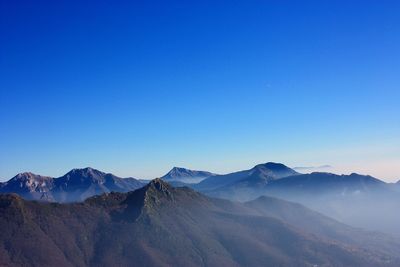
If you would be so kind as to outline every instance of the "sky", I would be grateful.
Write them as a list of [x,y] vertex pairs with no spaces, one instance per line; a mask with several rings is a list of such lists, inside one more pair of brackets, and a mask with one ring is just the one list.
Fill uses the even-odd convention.
[[4,181],[23,171],[58,177],[71,169],[89,166],[124,177],[152,178],[161,176],[174,166],[178,166],[223,173],[250,168],[256,164],[270,161],[283,163],[291,167],[314,167],[328,165],[324,172],[369,174],[389,182],[400,180],[400,1],[128,1],[60,1],[0,1],[0,180]]

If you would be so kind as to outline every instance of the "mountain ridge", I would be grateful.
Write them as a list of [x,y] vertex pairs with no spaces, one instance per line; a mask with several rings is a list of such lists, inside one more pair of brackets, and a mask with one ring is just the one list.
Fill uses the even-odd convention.
[[259,164],[250,169],[231,173],[223,175],[219,175],[208,178],[198,184],[193,188],[199,189],[201,191],[209,191],[216,190],[219,186],[220,188],[231,185],[238,182],[263,183],[267,184],[271,181],[279,179],[289,176],[299,175],[299,173],[283,164],[271,162],[268,162],[263,164]]
[[[266,206],[261,200],[256,202],[257,208],[252,207],[255,203],[245,204],[209,198],[189,188],[175,188],[157,178],[144,187],[127,193],[113,192],[91,197],[82,203],[62,204],[41,203],[24,200],[16,195],[0,195],[0,227],[5,230],[0,232],[0,264],[11,266],[108,266],[112,265],[123,266],[261,266],[265,265],[304,266],[320,265],[325,266],[398,266],[398,255],[392,251],[398,251],[400,245],[398,241],[387,241],[386,235],[378,235],[382,240],[365,231],[362,242],[354,243],[345,240],[337,233],[344,232],[356,241],[359,235],[357,230],[338,223],[330,226],[331,220],[324,222],[313,212],[302,220],[311,220],[314,226],[334,227],[332,235],[317,232],[314,236],[309,230],[293,226],[292,221],[301,221],[295,216],[302,216],[303,212],[296,213],[293,218],[282,220],[282,215],[271,208],[275,205],[278,210],[308,210],[287,202],[281,205],[281,201],[276,199]],[[372,242],[377,247],[374,251],[362,243]],[[385,253],[383,241],[393,247]]]
[[76,168],[57,178],[39,175],[28,172],[18,174],[8,181],[1,184],[0,189],[0,193],[16,193],[28,200],[37,200],[55,202],[69,202],[82,201],[88,197],[110,191],[125,192],[136,189],[144,185],[133,178],[121,178],[109,173],[103,172],[90,167],[80,169]]
[[[263,183],[256,184],[248,183],[236,183],[208,191],[204,191],[207,195],[238,201],[248,201],[256,198],[262,195],[267,195],[299,203],[335,219],[350,225],[376,231],[383,231],[390,234],[400,235],[400,231],[397,226],[400,222],[400,216],[397,215],[400,208],[400,195],[398,190],[395,185],[386,183],[372,176],[353,173],[349,175],[340,175],[322,172],[315,172],[308,174],[302,174],[275,180],[267,184]],[[378,218],[386,218],[384,221]]]

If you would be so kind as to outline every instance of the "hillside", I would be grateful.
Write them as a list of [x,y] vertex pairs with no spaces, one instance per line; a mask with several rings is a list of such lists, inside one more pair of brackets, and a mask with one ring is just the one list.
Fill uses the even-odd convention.
[[[0,195],[0,228],[0,265],[13,266],[283,266],[399,266],[398,254],[392,252],[400,250],[400,243],[383,235],[363,233],[368,245],[348,241],[336,234],[326,235],[306,229],[300,225],[292,225],[293,220],[285,218],[277,213],[275,207],[281,212],[292,209],[292,203],[281,205],[279,200],[273,200],[277,203],[265,203],[270,215],[259,205],[265,205],[261,202],[257,203],[241,204],[228,201],[208,198],[188,188],[174,188],[158,178],[143,188],[127,193],[110,193],[90,198],[82,203],[66,204],[43,203],[26,201],[15,195]],[[347,235],[358,235],[358,231],[326,218],[326,222],[319,222],[319,215],[310,212],[308,216],[315,218],[312,223],[338,231],[344,226]],[[391,246],[391,250],[385,250],[384,244]],[[376,249],[369,249],[372,241]],[[303,216],[295,212],[292,216]]]

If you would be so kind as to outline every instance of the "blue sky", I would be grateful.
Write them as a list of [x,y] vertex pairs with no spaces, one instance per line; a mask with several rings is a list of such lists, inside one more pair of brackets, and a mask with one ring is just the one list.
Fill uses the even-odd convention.
[[133,1],[129,4],[124,1],[2,1],[0,9],[0,180],[5,180],[22,171],[31,171],[45,175],[60,176],[72,168],[90,166],[119,175],[150,178],[162,175],[174,165],[223,173],[251,167],[257,163],[277,160],[293,167],[331,165],[330,171],[340,173],[358,172],[371,174],[388,181],[400,180],[400,3],[395,1],[203,1],[199,3],[167,1]]

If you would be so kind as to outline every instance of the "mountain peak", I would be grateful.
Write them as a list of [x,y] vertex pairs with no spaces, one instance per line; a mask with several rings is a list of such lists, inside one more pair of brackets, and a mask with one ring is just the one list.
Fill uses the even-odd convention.
[[215,176],[216,174],[210,172],[204,171],[193,170],[181,167],[174,167],[166,174],[160,178],[166,181],[177,181],[187,183],[197,183],[211,176]]
[[77,173],[90,175],[94,175],[105,174],[105,173],[91,167],[87,167],[83,168],[77,168],[73,169],[68,173]]
[[18,177],[25,177],[23,176],[27,177],[36,175],[31,172],[21,172],[23,173],[19,173],[15,176]]
[[192,201],[195,196],[198,197],[200,194],[192,189],[187,187],[175,187],[160,178],[157,178],[150,181],[146,186],[135,191],[130,193],[133,195],[139,195],[143,196],[145,203],[152,203],[159,204],[166,200],[167,201],[171,201],[175,202],[177,199],[182,198],[187,199],[183,202],[189,201],[189,197]]
[[172,168],[170,172],[177,171],[186,171],[189,169],[181,167],[176,167],[176,166]]
[[155,178],[157,179],[153,179],[147,186],[146,189],[154,189],[159,192],[169,192],[171,188],[171,186],[166,182],[159,178]]
[[45,176],[37,175],[30,172],[24,172],[18,174],[12,178],[8,181],[2,184],[1,188],[1,192],[8,193],[17,193],[23,197],[28,199],[32,199],[32,195],[36,195],[37,198],[40,199],[42,198],[44,193],[48,192],[53,186],[53,178]]
[[71,170],[61,177],[55,178],[44,176],[34,174],[30,172],[26,172],[18,174],[6,182],[0,184],[0,193],[17,193],[25,199],[32,200],[66,202],[71,202],[82,201],[87,198],[96,195],[108,192],[127,192],[141,188],[145,185],[133,178],[121,178],[109,173],[105,173],[90,167],[84,168],[76,168]]
[[20,173],[13,177],[12,180],[28,180],[40,178],[47,178],[47,177],[35,174],[31,172],[22,172],[24,173]]
[[32,182],[40,183],[44,183],[47,181],[52,180],[52,178],[50,177],[38,175],[30,172],[22,172],[24,173],[20,173],[15,176],[7,182],[6,183],[20,182],[23,183],[34,183]]
[[275,178],[282,178],[294,175],[298,175],[299,173],[292,169],[281,163],[269,162],[266,163],[257,165],[252,169],[253,173],[258,173],[269,176]]
[[181,167],[174,167],[166,174],[168,175],[175,176],[173,175],[177,176],[186,175],[190,175],[193,171],[189,169]]
[[83,168],[79,169],[80,168],[73,169],[63,176],[64,177],[57,178],[60,179],[59,182],[64,182],[64,180],[69,181],[79,181],[81,182],[86,181],[90,181],[95,182],[93,181],[101,182],[99,183],[104,182],[104,176],[107,174],[96,169],[89,167],[85,167],[87,168]]
[[291,169],[285,165],[281,163],[271,162],[266,162],[268,163],[259,164],[254,167],[256,168],[258,168],[262,167],[267,168],[271,170],[282,170]]

